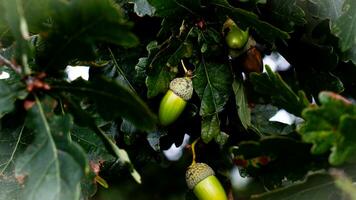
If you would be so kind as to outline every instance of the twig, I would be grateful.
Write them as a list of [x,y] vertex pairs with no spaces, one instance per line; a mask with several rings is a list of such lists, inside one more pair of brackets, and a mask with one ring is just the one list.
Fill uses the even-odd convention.
[[16,73],[21,74],[21,68],[20,68],[15,65],[10,61],[1,55],[0,56],[0,65],[5,65],[9,67],[16,72]]

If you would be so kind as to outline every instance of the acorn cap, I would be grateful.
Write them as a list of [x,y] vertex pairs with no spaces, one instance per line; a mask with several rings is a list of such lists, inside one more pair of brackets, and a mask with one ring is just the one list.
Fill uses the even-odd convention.
[[169,87],[176,95],[187,101],[192,97],[193,91],[193,86],[192,81],[191,79],[187,77],[182,77],[184,78],[176,78],[171,81]]
[[189,189],[193,189],[197,184],[206,178],[215,174],[212,168],[206,164],[204,163],[196,163],[190,166],[189,166],[186,172],[186,181]]

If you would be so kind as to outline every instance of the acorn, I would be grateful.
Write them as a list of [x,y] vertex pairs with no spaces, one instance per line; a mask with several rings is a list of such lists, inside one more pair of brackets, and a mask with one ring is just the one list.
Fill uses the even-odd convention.
[[187,76],[187,77],[176,78],[171,81],[169,87],[170,88],[165,95],[161,101],[159,109],[159,119],[161,124],[165,126],[166,126],[174,122],[180,115],[183,111],[186,105],[188,100],[192,97],[193,91],[193,86],[191,78]]
[[186,182],[187,184],[189,189],[192,189],[194,193],[199,200],[227,200],[227,196],[224,189],[218,179],[216,178],[215,173],[212,168],[208,165],[204,163],[195,163],[191,165],[187,168],[186,175]]
[[241,49],[244,47],[248,40],[249,36],[248,29],[245,31],[243,30],[239,27],[237,25],[234,21],[229,18],[228,18],[224,24],[223,27],[223,32],[225,32],[225,30],[229,30],[228,31],[225,37],[226,42],[229,48],[234,49]]
[[233,49],[240,49],[244,47],[248,40],[249,34],[248,35],[248,30],[244,31],[238,27],[236,26],[232,26],[230,30],[226,36],[225,39],[227,43],[228,46]]

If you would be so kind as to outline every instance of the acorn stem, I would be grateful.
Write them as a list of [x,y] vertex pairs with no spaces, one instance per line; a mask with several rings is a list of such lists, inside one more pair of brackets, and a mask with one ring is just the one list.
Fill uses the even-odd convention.
[[198,137],[192,144],[191,146],[192,150],[192,156],[193,156],[191,165],[194,165],[196,163],[196,159],[195,146],[198,141],[199,141],[200,137]]
[[181,63],[185,73],[186,75],[188,71],[182,59],[181,62]]

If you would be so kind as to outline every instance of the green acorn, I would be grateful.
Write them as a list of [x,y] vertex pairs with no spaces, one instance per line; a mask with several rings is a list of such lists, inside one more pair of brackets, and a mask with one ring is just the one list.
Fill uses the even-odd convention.
[[199,200],[227,200],[227,197],[223,187],[222,186],[218,179],[217,179],[213,170],[211,167],[204,163],[194,163],[190,166],[189,166],[186,172],[186,181],[189,189],[192,189],[194,193]]
[[183,111],[186,105],[188,100],[192,97],[193,91],[193,86],[192,81],[190,77],[184,77],[180,78],[176,78],[171,81],[169,87],[170,88],[165,95],[161,101],[159,109],[159,119],[162,125],[166,126],[170,124],[176,120],[180,115]]
[[235,25],[236,26],[232,26],[225,38],[228,46],[233,49],[240,49],[245,46],[245,45],[247,42],[249,36],[248,31],[249,30],[244,31],[240,29],[240,28]]
[[225,22],[223,26],[223,34],[227,29],[228,31],[225,37],[226,42],[229,48],[234,49],[240,49],[244,47],[248,40],[249,36],[248,29],[245,31],[244,31],[240,28],[237,25],[232,19],[228,18]]

